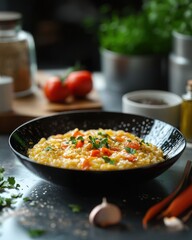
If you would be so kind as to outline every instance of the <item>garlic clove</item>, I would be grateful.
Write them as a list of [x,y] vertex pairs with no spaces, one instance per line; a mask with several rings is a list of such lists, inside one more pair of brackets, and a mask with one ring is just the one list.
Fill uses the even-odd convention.
[[118,224],[121,221],[122,215],[120,210],[119,207],[114,204],[108,203],[105,197],[102,202],[102,203],[95,207],[91,212],[89,216],[89,220],[91,224],[96,225],[102,227],[106,227],[112,225]]
[[165,217],[163,220],[166,227],[167,227],[171,230],[176,231],[180,231],[184,229],[185,227],[185,226],[181,220],[179,218],[175,217],[172,217],[168,218],[170,217]]

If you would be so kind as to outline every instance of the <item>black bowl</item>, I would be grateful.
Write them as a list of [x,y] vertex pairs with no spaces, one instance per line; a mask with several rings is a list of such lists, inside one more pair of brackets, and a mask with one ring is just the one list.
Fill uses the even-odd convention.
[[[143,183],[143,182],[157,177],[175,163],[185,149],[186,142],[180,131],[174,127],[164,122],[157,120],[145,117],[129,114],[113,112],[95,111],[77,111],[75,112],[68,112],[35,119],[22,125],[12,132],[9,139],[9,144],[12,150],[22,163],[30,170],[37,175],[46,180],[53,183],[68,187],[99,186],[107,187],[112,186],[124,186],[135,183]],[[160,163],[138,168],[122,170],[102,171],[89,171],[66,169],[43,165],[35,162],[27,157],[27,150],[40,140],[40,138],[44,137],[46,138],[53,134],[64,133],[75,128],[77,128],[85,130],[98,128],[128,131],[142,138],[147,142],[151,142],[159,147],[163,150],[165,161]]]

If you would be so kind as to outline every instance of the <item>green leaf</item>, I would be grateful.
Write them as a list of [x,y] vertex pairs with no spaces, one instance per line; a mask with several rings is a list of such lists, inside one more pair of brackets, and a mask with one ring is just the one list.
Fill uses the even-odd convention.
[[104,147],[109,148],[108,139],[109,138],[105,138],[101,140],[99,146],[100,144],[100,148],[106,146]]
[[136,153],[136,149],[131,148],[129,147],[125,147],[126,152],[130,153],[131,154],[135,154]]
[[8,181],[10,185],[10,186],[14,186],[15,182],[15,178],[13,177],[8,177]]
[[89,139],[91,143],[93,148],[96,149],[98,149],[100,147],[99,143],[98,143],[95,141],[99,139],[91,136],[89,136]]
[[98,149],[105,146],[107,148],[109,148],[108,139],[109,138],[104,138],[100,139],[96,137],[89,136],[90,141],[94,149]]
[[72,144],[76,144],[77,143],[77,139],[73,136],[72,137],[71,135],[70,140],[72,143]]
[[102,157],[106,164],[107,163],[114,165],[115,164],[115,160],[113,160],[106,156],[102,156]]
[[78,135],[77,140],[79,140],[83,142],[84,142],[84,140],[83,136],[79,136]]

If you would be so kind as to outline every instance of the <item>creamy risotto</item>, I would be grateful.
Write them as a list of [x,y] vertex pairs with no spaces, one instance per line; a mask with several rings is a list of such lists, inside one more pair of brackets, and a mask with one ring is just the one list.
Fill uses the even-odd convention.
[[109,170],[135,168],[148,165],[164,161],[162,150],[154,145],[145,141],[130,133],[122,130],[115,131],[110,129],[94,129],[85,131],[83,130],[75,129],[64,134],[59,134],[51,136],[47,139],[43,138],[32,148],[28,150],[28,157],[42,164],[63,168],[86,170]]

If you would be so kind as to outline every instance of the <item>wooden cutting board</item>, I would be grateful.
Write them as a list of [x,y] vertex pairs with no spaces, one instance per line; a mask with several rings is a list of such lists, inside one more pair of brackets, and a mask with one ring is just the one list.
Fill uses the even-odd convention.
[[77,110],[100,109],[102,108],[102,105],[96,90],[93,90],[86,98],[82,99],[77,99],[71,98],[65,103],[51,103],[47,100],[42,91],[41,87],[48,76],[42,72],[38,72],[36,79],[37,86],[35,89],[34,93],[28,96],[20,98],[15,98],[13,101],[13,110],[12,112],[0,114],[0,133],[9,133],[17,127],[23,123],[36,117],[52,115],[60,112]]

